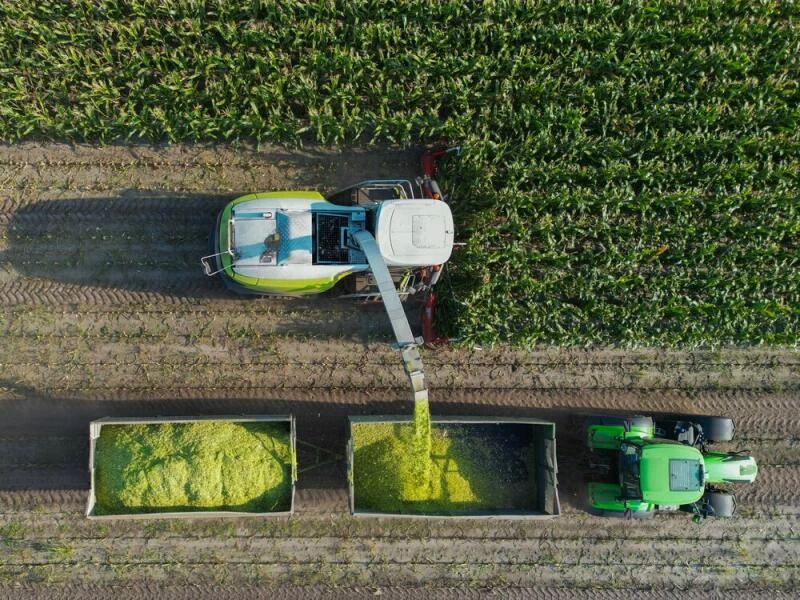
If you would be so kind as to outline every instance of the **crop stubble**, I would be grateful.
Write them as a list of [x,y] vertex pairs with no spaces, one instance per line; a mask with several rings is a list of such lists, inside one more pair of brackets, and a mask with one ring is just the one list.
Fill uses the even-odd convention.
[[[240,150],[210,147],[131,148],[25,144],[0,149],[2,263],[0,267],[0,361],[3,373],[0,385],[0,522],[4,559],[0,572],[4,585],[53,585],[65,591],[80,585],[116,585],[128,590],[169,583],[223,581],[240,586],[261,584],[417,585],[424,580],[443,587],[492,584],[594,587],[624,594],[649,585],[675,591],[683,586],[788,590],[797,585],[798,543],[795,528],[800,506],[800,420],[797,416],[798,354],[780,349],[727,349],[716,352],[448,349],[425,353],[434,414],[519,415],[535,413],[555,419],[558,427],[564,517],[551,523],[495,522],[474,524],[358,521],[347,517],[342,463],[301,474],[295,518],[273,522],[163,523],[101,525],[84,520],[88,420],[102,416],[294,412],[298,417],[298,436],[339,454],[343,452],[346,414],[411,412],[399,358],[386,346],[391,334],[381,309],[362,309],[341,303],[245,300],[232,297],[200,274],[198,258],[216,208],[237,192],[312,184],[329,189],[361,177],[414,172],[413,155],[400,152]],[[694,528],[684,515],[667,515],[652,523],[627,524],[597,520],[579,510],[574,473],[582,468],[573,412],[608,409],[723,413],[735,417],[742,442],[759,460],[762,468],[757,484],[738,493],[743,516]],[[215,177],[199,177],[204,159],[216,165]],[[146,262],[153,253],[166,259]],[[120,272],[111,277],[107,262]]]

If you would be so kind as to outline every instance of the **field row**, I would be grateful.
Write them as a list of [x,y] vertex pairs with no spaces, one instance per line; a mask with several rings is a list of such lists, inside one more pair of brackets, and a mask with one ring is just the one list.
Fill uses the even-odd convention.
[[[50,600],[68,600],[72,598],[83,598],[123,600],[138,600],[142,598],[169,598],[175,600],[195,600],[200,597],[218,600],[238,600],[244,597],[268,600],[285,600],[301,597],[310,600],[371,600],[377,595],[386,600],[413,600],[424,593],[431,594],[431,589],[423,583],[401,587],[397,585],[378,586],[338,586],[334,588],[322,585],[310,585],[302,582],[296,586],[283,585],[267,586],[260,584],[205,584],[201,594],[197,587],[183,587],[179,585],[146,583],[105,586],[83,582],[58,586],[43,584],[18,584],[11,586],[0,586],[0,593],[6,593],[22,600],[46,598]],[[534,587],[508,586],[503,588],[503,597],[512,600],[555,600],[565,598],[576,600],[616,600],[628,597],[629,591],[623,588],[618,589],[547,587]],[[435,597],[444,600],[479,600],[486,597],[487,589],[474,586],[458,585],[436,588]],[[726,590],[725,597],[731,600],[789,600],[794,597],[791,591],[773,589],[766,591],[752,590]],[[675,594],[671,591],[638,589],[635,594],[643,600],[670,600]]]
[[[377,521],[325,516],[284,521],[172,522],[125,523],[113,526],[64,515],[57,518],[57,536],[47,514],[17,513],[15,521],[0,516],[7,551],[1,575],[6,582],[40,581],[45,574],[49,583],[106,583],[163,582],[166,576],[176,582],[212,582],[221,567],[227,574],[225,581],[233,584],[285,582],[298,584],[298,576],[316,570],[307,583],[334,585],[394,585],[436,580],[435,588],[471,581],[476,585],[547,585],[601,588],[636,588],[643,575],[668,590],[691,574],[695,589],[762,588],[791,589],[796,583],[798,540],[787,532],[796,517],[774,513],[772,525],[742,519],[721,529],[710,522],[701,527],[676,530],[689,516],[675,515],[653,523],[612,523],[574,514],[549,522],[498,521],[491,526],[466,527],[442,522]],[[760,536],[753,534],[754,527],[762,527]]]

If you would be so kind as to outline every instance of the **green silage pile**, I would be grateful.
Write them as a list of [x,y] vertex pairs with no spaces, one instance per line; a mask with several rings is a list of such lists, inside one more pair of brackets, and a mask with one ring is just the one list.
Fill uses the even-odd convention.
[[95,459],[96,515],[183,511],[226,510],[248,512],[273,512],[289,510],[291,501],[292,461],[289,424],[270,422],[197,422],[131,425],[104,425],[96,444]]
[[413,462],[413,476],[407,493],[410,500],[424,501],[428,494],[428,487],[426,483],[430,480],[430,476],[433,468],[431,457],[432,442],[431,437],[431,426],[429,400],[414,402],[412,450]]
[[[533,441],[519,435],[520,428],[481,424],[432,424],[430,431],[430,449],[426,466],[419,463],[417,427],[415,423],[353,423],[352,427],[353,451],[353,483],[356,510],[405,514],[427,514],[456,515],[487,511],[528,511],[536,509],[535,467]],[[427,473],[422,480],[419,473]]]

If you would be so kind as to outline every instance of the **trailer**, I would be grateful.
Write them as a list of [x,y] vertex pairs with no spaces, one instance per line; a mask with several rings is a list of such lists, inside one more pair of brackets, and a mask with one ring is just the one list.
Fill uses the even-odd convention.
[[350,513],[359,517],[414,517],[544,519],[557,517],[561,512],[558,494],[555,423],[526,418],[436,417],[431,418],[431,475],[427,481],[414,481],[416,457],[409,455],[406,434],[412,434],[412,418],[403,416],[350,417],[347,453]]
[[240,416],[132,418],[103,418],[91,422],[89,468],[91,481],[86,516],[91,519],[128,519],[162,517],[183,518],[237,516],[269,517],[292,514],[294,510],[295,484],[297,478],[295,422],[293,416]]

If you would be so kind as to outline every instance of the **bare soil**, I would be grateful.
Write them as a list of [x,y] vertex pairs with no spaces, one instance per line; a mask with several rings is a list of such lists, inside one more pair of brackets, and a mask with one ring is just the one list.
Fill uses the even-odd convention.
[[[417,152],[387,148],[335,150],[200,146],[142,146],[94,147],[29,143],[0,149],[0,596],[73,598],[302,596],[481,597],[492,588],[502,597],[675,597],[699,591],[734,597],[789,597],[797,587],[800,562],[797,522],[800,511],[800,355],[794,350],[769,348],[732,348],[710,351],[540,349],[528,352],[503,348],[426,350],[425,359],[434,415],[540,416],[557,421],[563,517],[550,521],[373,520],[349,517],[343,460],[348,414],[411,414],[407,385],[382,307],[327,300],[238,299],[201,273],[200,262],[216,212],[234,195],[258,190],[311,188],[327,191],[364,179],[415,175]],[[288,519],[95,522],[83,518],[88,486],[88,421],[103,416],[235,414],[296,414],[301,450],[296,516]],[[685,513],[661,515],[649,523],[602,520],[586,514],[580,500],[586,465],[580,434],[581,412],[718,413],[736,419],[738,444],[758,458],[761,472],[755,485],[737,490],[739,515],[694,526]]]

